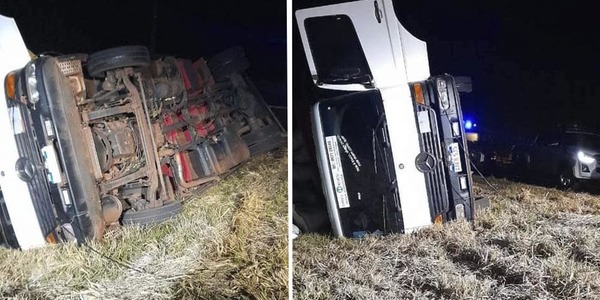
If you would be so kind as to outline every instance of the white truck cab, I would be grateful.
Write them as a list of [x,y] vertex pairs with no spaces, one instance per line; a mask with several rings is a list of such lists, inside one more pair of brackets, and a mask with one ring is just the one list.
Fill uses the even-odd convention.
[[359,237],[367,233],[410,232],[415,229],[448,220],[473,218],[472,181],[458,91],[452,75],[430,76],[426,43],[411,35],[398,20],[391,0],[363,0],[299,10],[295,14],[310,73],[314,84],[320,89],[346,91],[340,96],[320,100],[312,107],[312,125],[323,188],[334,233],[338,236]]
[[[14,109],[9,109],[6,101],[0,101],[0,136],[2,136],[2,147],[0,147],[0,184],[1,190],[0,213],[7,218],[1,218],[0,231],[3,242],[13,247],[17,242],[23,250],[25,249],[46,245],[46,237],[42,232],[42,227],[39,223],[27,183],[19,179],[14,162],[20,158],[15,137],[15,131],[19,132],[22,125],[19,113]],[[9,72],[22,67],[30,61],[30,56],[14,20],[0,15],[0,73],[2,77]],[[0,95],[5,95],[5,88],[3,83],[0,87]]]

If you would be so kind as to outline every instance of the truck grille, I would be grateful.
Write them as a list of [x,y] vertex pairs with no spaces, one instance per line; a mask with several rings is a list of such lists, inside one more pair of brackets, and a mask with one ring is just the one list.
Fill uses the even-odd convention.
[[45,172],[43,168],[44,164],[41,159],[39,149],[37,145],[33,131],[31,118],[26,107],[22,105],[9,102],[9,106],[19,110],[24,127],[23,132],[14,135],[20,157],[26,158],[35,166],[37,170],[31,179],[27,184],[36,213],[38,219],[43,233],[46,235],[53,231],[56,224],[56,220],[50,196],[50,193]]
[[[429,153],[437,160],[435,166],[430,172],[425,173],[426,185],[429,197],[430,211],[432,219],[438,215],[447,212],[449,207],[447,188],[445,179],[446,177],[444,165],[445,161],[445,157],[443,151],[442,144],[439,137],[439,132],[437,126],[437,122],[430,122],[431,130],[420,135],[422,151]],[[436,120],[436,116],[434,111],[427,107],[416,104],[418,112],[426,112],[429,116],[429,120]]]

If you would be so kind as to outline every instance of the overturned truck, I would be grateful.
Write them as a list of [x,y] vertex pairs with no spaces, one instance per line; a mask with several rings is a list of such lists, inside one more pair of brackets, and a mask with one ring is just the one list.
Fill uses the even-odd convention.
[[[397,18],[391,0],[362,0],[299,10],[295,13],[304,52],[312,80],[318,91],[311,112],[311,124],[322,186],[333,231],[337,236],[360,237],[366,234],[405,233],[433,224],[459,219],[473,220],[475,206],[472,188],[472,180],[459,95],[460,86],[452,75],[430,76],[426,43],[416,38],[403,27]],[[297,224],[306,223],[302,216],[295,214]]]
[[105,50],[87,55],[42,56],[29,61],[24,67],[7,73],[4,86],[6,99],[3,112],[9,117],[3,125],[3,140],[17,151],[3,150],[4,158],[14,167],[2,170],[2,176],[18,177],[18,185],[9,186],[2,185],[3,199],[0,203],[0,241],[8,246],[26,248],[62,241],[83,242],[87,239],[101,239],[105,231],[122,224],[151,224],[163,221],[180,212],[182,196],[203,187],[257,154],[282,146],[286,140],[284,130],[243,71],[250,65],[241,48],[231,48],[206,61],[202,58],[196,61],[172,57],[151,57],[147,48],[140,46],[124,46]]

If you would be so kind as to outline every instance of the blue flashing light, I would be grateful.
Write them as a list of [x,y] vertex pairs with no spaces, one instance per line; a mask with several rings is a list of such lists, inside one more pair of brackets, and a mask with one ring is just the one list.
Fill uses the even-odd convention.
[[465,122],[465,126],[464,124],[466,130],[469,130],[473,128],[473,122],[470,120],[466,120]]

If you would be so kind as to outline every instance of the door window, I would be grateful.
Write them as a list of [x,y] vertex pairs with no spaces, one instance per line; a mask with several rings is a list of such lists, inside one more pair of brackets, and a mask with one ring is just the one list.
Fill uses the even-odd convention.
[[371,84],[372,80],[372,75],[352,21],[347,15],[332,15],[307,18],[304,22],[309,44],[314,60],[318,78],[318,83],[337,84]]

